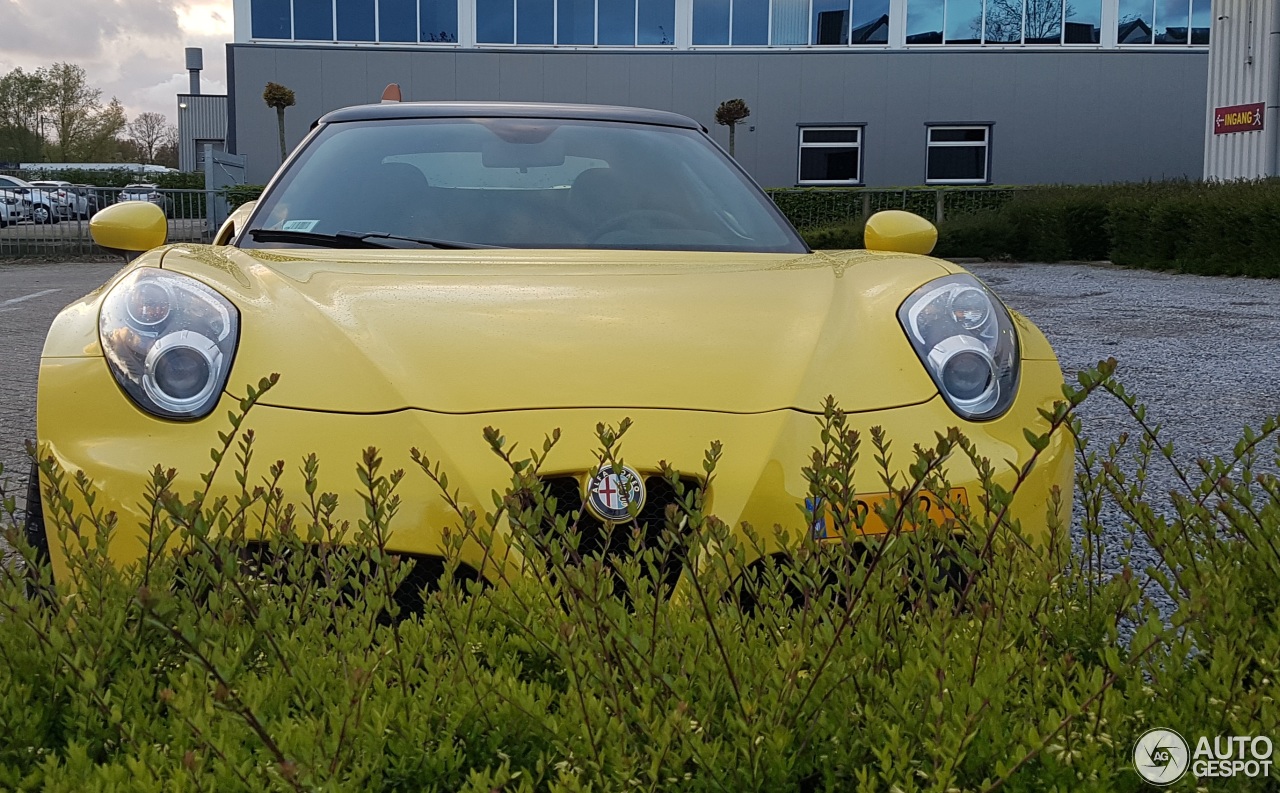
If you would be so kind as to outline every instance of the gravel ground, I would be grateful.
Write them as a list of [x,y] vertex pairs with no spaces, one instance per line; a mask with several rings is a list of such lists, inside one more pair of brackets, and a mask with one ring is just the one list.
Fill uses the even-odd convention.
[[[1069,383],[1077,372],[1111,356],[1119,361],[1116,377],[1147,409],[1147,422],[1163,425],[1162,439],[1174,442],[1174,457],[1184,469],[1199,473],[1193,463],[1200,458],[1229,455],[1246,425],[1257,428],[1280,408],[1280,281],[1209,277],[1129,270],[1107,265],[981,264],[971,266],[1011,307],[1025,314],[1043,330],[1057,353]],[[1087,437],[1100,452],[1124,430],[1136,434],[1137,426],[1120,401],[1105,393],[1092,396],[1079,410]],[[1106,568],[1119,570],[1125,533],[1119,509],[1109,508],[1103,514]],[[1167,492],[1182,488],[1171,466],[1159,459],[1149,468],[1148,496],[1153,505],[1168,505]],[[1130,553],[1135,572],[1160,563],[1158,556],[1140,537]],[[1172,605],[1159,593],[1152,593],[1167,615]]]
[[[1111,356],[1119,360],[1118,378],[1147,405],[1149,419],[1164,425],[1181,461],[1229,453],[1244,425],[1258,426],[1267,416],[1280,412],[1280,316],[1280,282],[1164,274],[1099,265],[979,264],[970,266],[1012,306],[1040,326],[1056,350],[1069,380],[1080,370]],[[109,265],[40,265],[0,268],[0,304],[7,295],[52,290],[47,296],[11,305],[0,313],[0,331],[8,338],[0,403],[0,458],[19,481],[10,480],[21,498],[25,467],[21,462],[22,439],[34,434],[34,397],[39,346],[49,323],[60,306],[106,279],[115,268]],[[1088,435],[1104,442],[1133,425],[1122,406],[1105,394],[1089,401],[1080,410]],[[1151,472],[1151,494],[1166,493],[1178,484],[1169,465],[1157,464]],[[1115,511],[1103,516],[1111,528],[1111,565],[1118,569],[1123,530]],[[1133,551],[1133,567],[1140,570],[1158,561],[1151,550],[1140,543]]]

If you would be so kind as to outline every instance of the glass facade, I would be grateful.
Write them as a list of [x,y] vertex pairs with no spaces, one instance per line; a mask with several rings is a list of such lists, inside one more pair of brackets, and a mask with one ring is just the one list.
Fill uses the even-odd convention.
[[513,0],[476,0],[476,43],[481,44],[564,46],[637,46],[674,44],[675,0]]
[[458,0],[251,0],[251,35],[255,39],[344,42],[431,43],[456,43],[458,39]]
[[[951,45],[1024,45],[1099,44],[1101,39],[1102,0],[968,0],[908,0],[906,45],[946,44]],[[1122,4],[1134,0],[1118,0]],[[1145,0],[1149,7],[1153,0]]]
[[693,21],[692,44],[696,46],[789,46],[871,44],[888,44],[888,0],[693,0]]
[[1117,40],[1119,44],[1194,45],[1208,45],[1211,20],[1210,4],[1208,0],[1120,0]]
[[905,0],[905,38],[894,43],[889,40],[889,0],[690,0],[692,13],[676,36],[676,0],[248,0],[251,39],[396,44],[459,43],[460,13],[469,21],[474,10],[474,34],[469,33],[465,44],[533,46],[804,47],[951,45],[965,46],[1054,45],[1104,46],[1101,31],[1104,2],[1115,8],[1115,46],[1141,45],[1208,46],[1212,17],[1211,0]]

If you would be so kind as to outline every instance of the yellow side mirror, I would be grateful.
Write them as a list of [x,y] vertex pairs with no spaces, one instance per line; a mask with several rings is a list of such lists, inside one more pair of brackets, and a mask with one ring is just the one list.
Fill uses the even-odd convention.
[[164,211],[154,204],[144,201],[126,201],[108,206],[96,213],[90,221],[90,233],[95,243],[101,247],[119,253],[130,259],[140,253],[164,244],[167,237],[167,222]]
[[215,246],[226,246],[242,230],[245,223],[257,204],[257,200],[252,200],[243,204],[232,212],[220,227],[211,244]]
[[886,210],[875,213],[867,220],[864,230],[864,245],[867,250],[927,255],[935,248],[938,234],[936,227],[930,222],[919,216],[909,212],[898,210]]

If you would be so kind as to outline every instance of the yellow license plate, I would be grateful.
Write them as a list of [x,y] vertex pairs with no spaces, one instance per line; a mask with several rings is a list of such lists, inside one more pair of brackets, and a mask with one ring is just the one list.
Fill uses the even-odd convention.
[[[841,524],[848,525],[852,536],[888,534],[890,528],[881,517],[876,509],[892,498],[890,493],[858,494],[852,506],[856,520],[837,521],[831,505],[821,505],[811,528],[815,540],[837,540],[842,538]],[[942,503],[934,493],[921,493],[917,497],[921,506],[926,512],[930,520],[939,524],[956,515],[947,503]],[[967,491],[962,488],[952,488],[949,492],[949,502],[968,506]],[[905,516],[902,522],[902,531],[914,531],[917,525]],[[813,502],[806,502],[809,507]]]

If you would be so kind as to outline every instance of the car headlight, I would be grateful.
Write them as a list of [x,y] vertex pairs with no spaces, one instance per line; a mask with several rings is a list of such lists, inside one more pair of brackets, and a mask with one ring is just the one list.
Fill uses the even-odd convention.
[[996,418],[1006,412],[1016,396],[1020,366],[1019,344],[1015,328],[1007,309],[984,285],[971,275],[963,274],[936,279],[917,290],[899,308],[899,319],[912,345],[949,406],[962,418],[976,420]]
[[217,291],[191,278],[153,268],[140,268],[116,284],[103,301],[100,317],[100,339],[110,370],[120,386],[139,407],[157,416],[175,419],[197,419],[209,414],[226,383],[238,338],[238,313],[235,307]]

